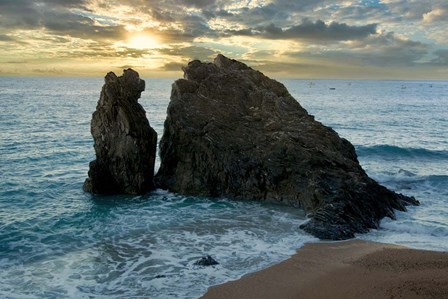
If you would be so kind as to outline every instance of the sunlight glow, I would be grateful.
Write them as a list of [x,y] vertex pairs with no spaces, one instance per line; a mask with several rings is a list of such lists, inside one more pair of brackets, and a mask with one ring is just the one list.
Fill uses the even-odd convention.
[[130,37],[126,45],[130,48],[139,49],[151,49],[159,47],[160,45],[159,41],[153,36],[141,34],[137,34],[139,35],[134,35]]

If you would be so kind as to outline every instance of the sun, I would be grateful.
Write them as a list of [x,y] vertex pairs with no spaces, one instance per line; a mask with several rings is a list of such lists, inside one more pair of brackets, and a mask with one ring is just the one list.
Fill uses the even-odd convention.
[[150,49],[159,47],[160,45],[159,41],[153,36],[148,35],[144,34],[136,34],[138,35],[133,35],[128,39],[127,46],[131,48],[138,49]]

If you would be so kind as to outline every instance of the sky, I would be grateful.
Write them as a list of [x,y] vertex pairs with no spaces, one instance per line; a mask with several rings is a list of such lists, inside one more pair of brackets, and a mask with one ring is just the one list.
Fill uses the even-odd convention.
[[0,75],[27,76],[104,76],[109,70],[120,74],[122,69],[132,67],[145,77],[182,77],[181,67],[194,59],[211,62],[218,53],[241,61],[271,76],[281,78],[378,79],[448,79],[448,0],[335,0],[246,0],[242,1],[204,0],[111,0],[0,0]]

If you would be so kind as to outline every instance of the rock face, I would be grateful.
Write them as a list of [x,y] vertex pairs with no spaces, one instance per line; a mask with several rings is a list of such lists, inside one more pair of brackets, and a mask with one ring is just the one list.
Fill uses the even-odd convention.
[[218,55],[212,63],[190,62],[184,70],[184,79],[177,80],[173,85],[163,136],[160,144],[161,166],[156,178],[159,185],[171,191],[190,195],[221,196],[239,199],[266,200],[280,202],[305,209],[312,218],[301,227],[306,231],[322,239],[345,239],[377,227],[380,219],[386,216],[394,218],[394,209],[405,211],[405,205],[419,203],[415,199],[392,192],[368,177],[358,162],[354,147],[330,128],[314,120],[289,93],[282,84],[265,76],[240,62]]
[[127,69],[122,76],[118,77],[112,72],[108,73],[105,78],[105,83],[101,91],[101,95],[91,121],[91,131],[94,141],[94,147],[97,159],[90,163],[89,177],[84,184],[84,191],[100,194],[143,194],[154,188],[154,168],[157,140],[157,133],[150,127],[145,111],[138,102],[141,93],[145,88],[145,83],[133,69]]

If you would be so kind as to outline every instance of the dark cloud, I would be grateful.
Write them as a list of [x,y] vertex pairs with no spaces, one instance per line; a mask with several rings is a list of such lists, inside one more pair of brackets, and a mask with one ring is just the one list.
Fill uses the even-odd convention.
[[248,28],[253,28],[263,26],[267,26],[272,23],[279,27],[286,28],[297,24],[297,21],[307,17],[315,18],[315,14],[314,10],[320,7],[326,2],[331,2],[327,0],[303,0],[299,1],[281,0],[275,0],[265,5],[258,5],[251,7],[244,6],[237,9],[225,10],[225,6],[229,1],[222,0],[217,2],[212,11],[210,7],[202,13],[209,18],[218,18],[226,21],[231,24],[238,24]]
[[208,60],[209,58],[218,54],[216,51],[207,48],[194,46],[189,46],[187,47],[177,47],[165,49],[159,49],[158,51],[163,54],[173,56],[187,57],[190,60],[198,59],[199,60]]
[[279,9],[288,11],[293,12],[306,12],[314,10],[316,8],[320,7],[325,4],[334,4],[338,3],[336,1],[320,0],[303,0],[299,1],[281,0],[274,0],[273,2],[276,6]]
[[[131,1],[122,2],[122,4],[128,3],[130,7],[133,7],[137,10],[153,17],[154,19],[163,23],[175,22],[183,24],[186,21],[193,19],[199,20],[199,24],[208,20],[215,15],[213,13],[216,9],[216,4],[217,0],[162,0],[158,1],[144,0],[137,5],[132,5]],[[187,12],[187,8],[192,8],[192,7],[200,9],[200,12]]]
[[28,42],[18,39],[18,38],[3,34],[0,34],[0,43],[3,42],[5,42],[9,44],[26,45],[28,44]]
[[0,0],[0,24],[2,27],[13,28],[20,28],[29,29],[41,25],[41,22],[44,18],[44,12],[50,10],[62,11],[66,12],[71,8],[78,8],[86,10],[85,3],[88,1],[82,0],[43,0],[39,1],[27,0]]
[[182,67],[183,67],[187,64],[185,63],[170,62],[165,64],[161,67],[161,70],[168,71],[182,71]]
[[124,2],[126,2],[132,5],[141,5],[152,8],[157,7],[162,8],[167,8],[176,11],[176,10],[181,10],[185,7],[206,8],[204,7],[216,6],[218,0],[161,0],[157,1],[149,0],[135,1],[137,0],[129,1],[129,0]]
[[87,2],[89,1],[83,0],[42,0],[38,2],[46,5],[49,7],[56,7],[54,6],[73,8],[85,8]]
[[89,39],[120,39],[124,37],[125,33],[124,26],[98,26],[91,18],[73,13],[69,8],[79,8],[87,11],[84,5],[86,1],[80,0],[67,0],[63,1],[51,0],[34,1],[24,0],[2,0],[0,3],[0,28],[9,29],[39,29],[44,28],[53,33],[56,34]]
[[206,14],[209,13],[210,18],[215,17],[221,17],[219,18],[227,17],[231,17],[235,16],[234,14],[226,10],[221,9],[213,12],[205,12]]
[[182,1],[178,1],[182,4],[184,4],[188,6],[193,6],[199,8],[203,8],[209,6],[214,5],[216,1],[214,0],[180,0]]
[[247,29],[235,31],[228,31],[229,34],[238,35],[260,36],[265,38],[274,39],[298,39],[320,41],[339,41],[363,39],[377,32],[377,24],[370,24],[362,26],[352,26],[342,23],[332,22],[328,25],[324,22],[320,20],[313,22],[309,20],[304,20],[301,24],[285,29],[280,28],[272,24],[264,27],[260,27],[252,29]]
[[178,12],[171,10],[167,9],[161,6],[157,6],[147,5],[148,6],[144,6],[136,8],[137,10],[150,16],[156,21],[158,21],[162,23],[172,23],[178,21],[177,15],[180,11],[183,15],[187,15],[181,7]]
[[434,55],[437,57],[432,60],[431,59],[431,64],[441,66],[448,66],[448,49],[439,49],[434,52]]
[[16,39],[7,35],[0,34],[0,41],[15,41]]
[[289,19],[291,11],[286,9],[279,8],[277,4],[271,3],[264,6],[259,6],[252,8],[243,7],[243,8],[236,10],[228,11],[221,9],[211,12],[206,13],[206,15],[215,18],[219,18],[228,22],[231,24],[241,24],[247,27],[263,26],[272,23],[283,25],[286,25],[285,21]]
[[210,32],[211,32],[211,30],[208,24],[204,18],[200,16],[194,15],[190,15],[188,16],[184,16],[181,20],[182,23],[184,28],[183,28],[182,32],[187,35],[192,37],[203,36]]
[[298,58],[310,60],[321,60],[332,61],[339,64],[365,65],[385,67],[394,66],[416,66],[429,52],[430,46],[423,43],[410,40],[405,40],[397,37],[392,33],[382,34],[370,37],[366,40],[360,41],[352,45],[352,48],[333,50],[328,50],[321,52],[294,52],[288,53],[288,56]]
[[0,27],[5,28],[16,28],[27,29],[34,28],[39,25],[39,21],[41,18],[41,14],[37,5],[33,1],[25,0],[2,0],[0,3]]
[[[301,24],[285,30],[279,34],[290,38],[294,38],[314,40],[351,40],[362,39],[368,36],[376,33],[377,24],[370,24],[362,26],[351,26],[344,23],[331,22],[329,25],[320,20],[313,22],[307,20]],[[271,32],[267,31],[268,35],[272,37],[278,36],[279,32],[273,29]]]
[[41,22],[43,27],[57,34],[68,35],[74,37],[89,39],[99,39],[120,40],[125,38],[126,34],[126,31],[123,25],[113,26],[101,26],[95,25],[95,22],[90,18],[78,15],[63,11],[52,10],[44,13],[44,17]]

